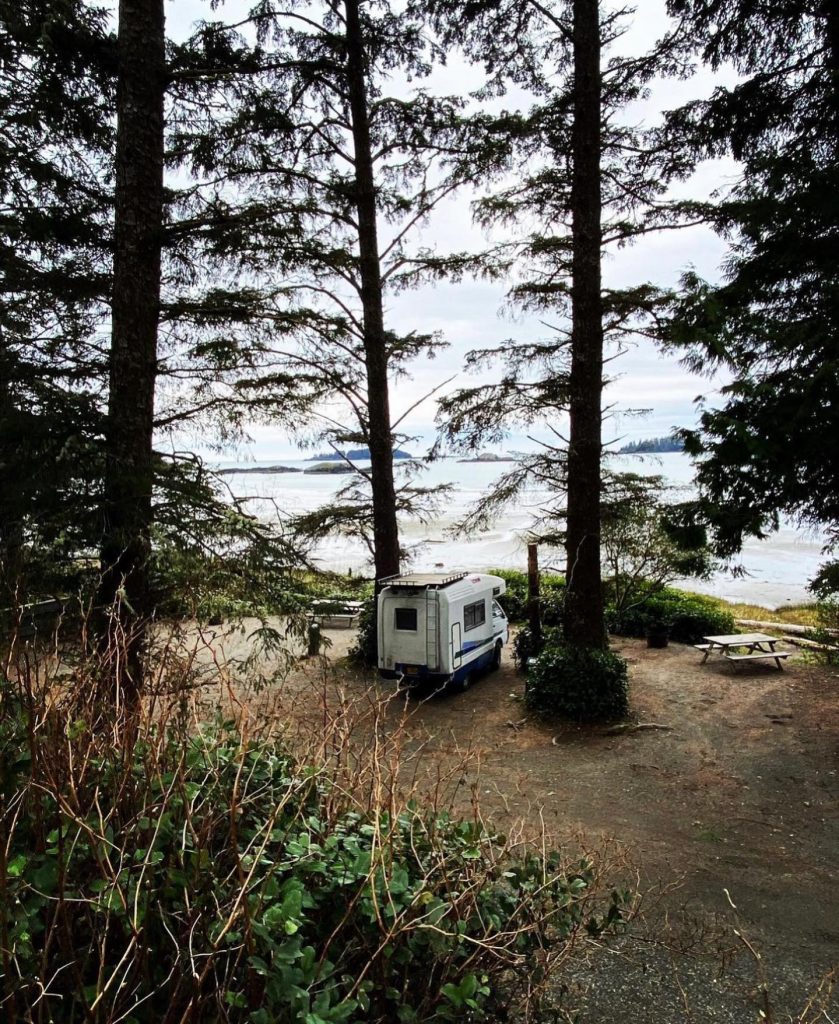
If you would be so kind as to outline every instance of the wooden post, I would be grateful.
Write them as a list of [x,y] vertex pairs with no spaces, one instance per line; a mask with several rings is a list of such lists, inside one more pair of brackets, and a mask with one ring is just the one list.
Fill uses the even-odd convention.
[[319,624],[313,620],[308,623],[307,638],[307,657],[316,657],[320,653],[321,643],[321,628]]
[[542,640],[538,558],[538,545],[534,543],[528,543],[528,619],[532,637],[534,654],[541,650]]

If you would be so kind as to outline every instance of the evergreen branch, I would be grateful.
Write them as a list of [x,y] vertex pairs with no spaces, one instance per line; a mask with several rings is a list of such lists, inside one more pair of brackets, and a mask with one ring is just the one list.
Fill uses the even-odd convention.
[[339,73],[343,70],[340,65],[322,59],[317,61],[287,60],[249,67],[240,65],[227,68],[216,68],[212,67],[177,70],[170,70],[167,75],[167,82],[172,83],[202,81],[211,81],[233,77],[253,76],[270,72],[297,70],[313,72],[324,70]]
[[[344,313],[355,330],[356,335],[359,339],[363,339],[363,325],[356,315],[347,304],[332,291],[322,286],[304,284],[297,285],[298,289],[311,291],[315,293],[324,295],[338,306]],[[355,353],[352,354],[357,357]]]
[[554,26],[568,45],[573,45],[573,33],[565,23],[561,19],[556,16],[552,10],[536,0],[527,0],[530,6],[540,13],[544,19]]
[[605,245],[663,231],[677,230],[709,224],[709,218],[704,217],[691,221],[686,221],[673,224],[661,224],[641,225],[631,228],[627,228],[613,235],[604,235],[602,241]]
[[[380,254],[380,261],[384,261],[394,248],[398,246],[408,233],[433,210],[438,203],[462,185],[461,181],[454,181],[438,187],[437,194],[431,199],[423,202],[414,214]],[[393,272],[398,263],[393,267],[382,273],[382,282],[386,281]]]
[[448,378],[444,381],[437,385],[412,404],[396,421],[391,424],[391,429],[394,430],[417,408],[424,402],[456,378],[457,374]]
[[330,439],[327,440],[329,444],[345,463],[372,485],[372,477],[370,473],[358,466],[350,460],[344,452],[340,450],[334,442]]

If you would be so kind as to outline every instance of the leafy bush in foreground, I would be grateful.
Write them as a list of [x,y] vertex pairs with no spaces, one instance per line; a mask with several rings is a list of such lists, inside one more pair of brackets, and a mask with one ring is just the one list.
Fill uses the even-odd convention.
[[[620,920],[620,897],[614,894],[602,919],[591,916],[593,867],[582,861],[571,874],[561,872],[557,856],[509,856],[500,838],[476,824],[410,804],[400,813],[364,812],[326,779],[324,770],[298,764],[276,743],[247,743],[230,728],[169,740],[152,734],[133,748],[88,744],[80,726],[52,721],[35,742],[24,717],[0,691],[0,826],[5,842],[0,864],[0,985],[8,1018],[20,1021],[247,1021],[253,1024],[492,1019],[522,986],[532,994],[581,926],[593,934]],[[73,748],[79,756],[63,761],[61,751]],[[43,1018],[44,982],[48,988],[48,1014]]]
[[356,665],[364,667],[374,667],[378,664],[377,637],[377,600],[375,596],[369,596],[364,600],[359,618],[358,632],[355,641],[350,648],[348,654],[349,660]]
[[675,641],[689,644],[698,642],[704,636],[736,633],[736,625],[731,614],[718,606],[712,599],[667,588],[634,605],[619,611],[612,608],[607,610],[607,627],[612,634],[642,638],[651,624],[662,622],[670,622],[670,636]]
[[545,647],[527,676],[526,702],[529,708],[540,715],[555,715],[581,721],[611,720],[625,716],[628,711],[628,683],[626,661],[611,651],[564,646]]
[[807,635],[822,646],[821,655],[828,664],[839,664],[839,561],[834,560],[823,565],[809,587],[818,599],[817,611],[818,623]]

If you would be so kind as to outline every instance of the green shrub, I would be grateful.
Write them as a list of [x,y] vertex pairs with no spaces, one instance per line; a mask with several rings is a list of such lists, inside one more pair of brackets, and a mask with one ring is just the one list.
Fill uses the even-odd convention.
[[[132,751],[105,745],[82,766],[58,758],[37,781],[27,754],[31,735],[0,695],[0,710],[8,713],[0,737],[0,823],[5,851],[0,863],[3,949],[0,983],[8,1018],[27,1023],[43,1019],[44,979],[49,979],[49,1020],[58,1024],[81,1020],[129,1020],[135,1024],[163,1020],[305,1024],[319,1022],[488,1020],[504,1014],[517,983],[526,988],[557,948],[583,928],[595,934],[620,921],[624,894],[611,896],[602,916],[592,916],[593,865],[583,860],[569,873],[561,871],[557,856],[505,854],[503,840],[480,825],[409,804],[401,813],[360,812],[349,797],[325,778],[324,768],[298,764],[275,742],[246,743],[230,727],[183,739],[141,741]],[[67,742],[78,742],[81,728],[68,724]]]
[[672,612],[672,623],[670,633],[673,640],[687,644],[698,643],[705,635],[725,635],[737,632],[736,624],[731,614],[698,597],[677,605]]
[[611,720],[625,716],[628,711],[628,682],[626,661],[610,651],[566,646],[553,646],[545,648],[528,674],[526,701],[529,708],[541,715],[555,715],[581,721]]
[[834,560],[824,564],[808,586],[818,599],[817,611],[818,623],[806,636],[822,645],[821,655],[828,664],[839,664],[839,561]]
[[565,595],[566,585],[563,577],[544,577],[541,582],[540,595],[541,620],[543,627],[561,627],[564,621]]
[[619,611],[612,607],[607,607],[605,614],[607,629],[609,633],[620,636],[635,637],[644,637],[650,621],[650,615],[643,605],[638,604]]
[[[527,574],[518,570],[500,569],[492,569],[488,572],[504,579],[507,586],[506,592],[497,599],[511,622],[521,622],[527,620],[528,610],[528,583]],[[543,625],[560,625],[565,585],[564,577],[554,574],[541,574],[540,579],[540,589]]]
[[807,631],[806,637],[821,645],[820,658],[830,665],[839,665],[839,601],[835,598],[831,600],[821,600],[816,608],[820,624]]
[[489,573],[500,577],[506,581],[506,592],[497,598],[500,605],[511,622],[523,622],[527,615],[527,575],[519,570],[499,569],[490,569]]
[[[516,634],[512,643],[514,661],[519,671],[526,671],[528,659],[538,654],[531,630],[529,626],[523,626]],[[548,646],[556,646],[561,642],[562,632],[560,627],[545,627],[543,631],[541,648]]]
[[352,663],[361,667],[376,667],[378,663],[377,636],[377,598],[371,595],[364,600],[359,618],[358,632],[355,641],[348,650],[348,658]]
[[617,635],[643,637],[650,626],[657,622],[670,622],[670,637],[677,642],[690,644],[698,642],[703,636],[729,634],[736,631],[736,624],[732,615],[719,607],[712,599],[686,593],[667,587],[637,604],[619,611],[612,608],[607,610],[607,625],[610,632]]

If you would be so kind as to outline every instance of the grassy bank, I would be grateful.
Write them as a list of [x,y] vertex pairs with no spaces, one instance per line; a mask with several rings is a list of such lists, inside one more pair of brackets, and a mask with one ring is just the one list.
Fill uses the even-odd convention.
[[720,609],[729,613],[736,619],[749,619],[759,621],[784,623],[812,627],[820,626],[819,607],[815,602],[785,604],[773,609],[760,605],[742,602],[732,602],[710,595],[695,595],[704,597]]

